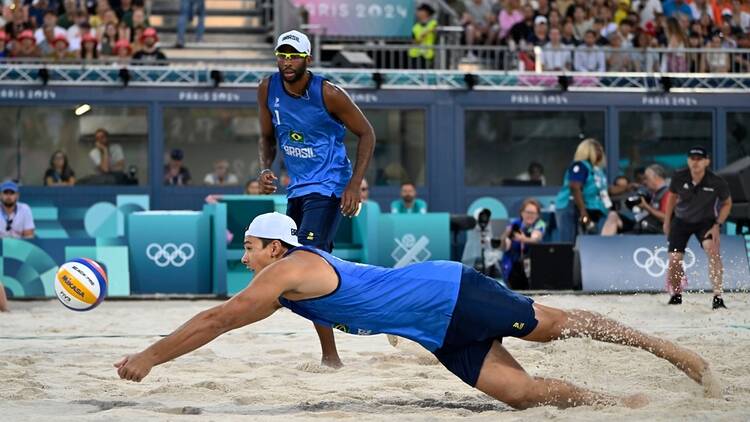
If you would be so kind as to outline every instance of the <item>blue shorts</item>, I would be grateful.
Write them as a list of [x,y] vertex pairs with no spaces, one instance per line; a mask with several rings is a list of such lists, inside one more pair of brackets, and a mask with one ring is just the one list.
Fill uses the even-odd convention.
[[495,340],[502,341],[502,337],[523,337],[531,333],[537,325],[532,299],[517,293],[503,286],[496,281],[468,267],[464,267],[457,301],[442,346],[433,353],[444,366],[470,386],[475,387],[485,358]]
[[334,246],[333,242],[342,216],[340,208],[341,199],[334,196],[326,196],[315,193],[288,199],[287,215],[294,220],[298,228],[297,233],[299,242],[304,245],[313,247],[330,253]]

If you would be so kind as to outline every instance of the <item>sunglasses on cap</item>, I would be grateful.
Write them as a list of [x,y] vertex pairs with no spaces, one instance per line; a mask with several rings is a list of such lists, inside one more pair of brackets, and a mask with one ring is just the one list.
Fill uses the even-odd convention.
[[289,53],[279,52],[277,51],[274,53],[276,57],[281,59],[282,58],[286,60],[298,60],[303,59],[309,56],[309,54],[305,53]]

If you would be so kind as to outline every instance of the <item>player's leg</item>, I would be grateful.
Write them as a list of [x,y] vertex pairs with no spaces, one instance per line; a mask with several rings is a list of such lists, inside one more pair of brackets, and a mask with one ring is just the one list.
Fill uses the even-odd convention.
[[704,383],[703,377],[708,371],[708,363],[694,352],[663,339],[648,335],[597,313],[583,310],[562,310],[534,303],[535,317],[538,323],[535,329],[529,334],[523,337],[524,340],[543,342],[572,337],[588,337],[595,340],[640,348],[668,361],[684,372],[692,379],[699,383]]
[[0,284],[0,312],[5,312],[9,311],[9,309],[7,303],[7,299],[4,288],[4,287],[1,281]]
[[709,263],[709,278],[711,282],[714,296],[712,305],[713,309],[726,308],[722,298],[723,288],[723,264],[721,258],[719,246],[720,242],[716,242],[710,231],[713,226],[712,222],[705,225],[698,234],[698,238],[701,239],[701,245],[707,256]]
[[[298,225],[298,238],[301,244],[330,252],[333,248],[333,240],[341,220],[340,203],[340,198],[326,196],[318,194],[310,194],[301,198],[300,211],[300,221]],[[336,368],[343,366],[337,351],[334,334],[331,327],[314,324],[320,341],[322,353],[321,364]]]
[[676,218],[672,222],[668,239],[668,246],[669,258],[667,270],[667,281],[673,293],[668,303],[674,305],[682,303],[682,285],[686,275],[684,269],[683,262],[685,250],[690,237],[693,233],[693,226]]
[[477,389],[517,409],[523,409],[536,406],[553,405],[562,408],[584,405],[600,404],[611,405],[621,403],[634,407],[639,407],[646,404],[645,397],[633,396],[623,399],[610,395],[589,390],[558,379],[531,377],[499,342],[494,341],[490,350],[487,354],[482,365],[476,385]]

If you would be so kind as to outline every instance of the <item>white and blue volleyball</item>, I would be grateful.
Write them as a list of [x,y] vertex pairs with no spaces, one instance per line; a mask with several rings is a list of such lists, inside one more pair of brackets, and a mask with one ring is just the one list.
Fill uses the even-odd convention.
[[87,258],[76,258],[65,263],[60,267],[56,274],[54,286],[57,297],[64,306],[75,311],[88,311],[93,309],[102,302],[107,293],[108,278],[105,271],[99,263]]

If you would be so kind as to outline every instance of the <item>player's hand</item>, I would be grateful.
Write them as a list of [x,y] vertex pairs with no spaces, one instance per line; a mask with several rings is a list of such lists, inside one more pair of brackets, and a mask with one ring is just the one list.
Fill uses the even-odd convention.
[[130,380],[130,381],[139,382],[148,375],[154,365],[148,357],[143,353],[139,353],[126,356],[113,365],[117,368],[117,373],[121,379]]
[[361,181],[356,182],[352,179],[344,190],[341,201],[341,211],[344,216],[351,217],[355,216],[357,213],[361,202],[360,189]]
[[260,184],[261,194],[271,194],[276,192],[277,190],[276,182],[278,179],[272,171],[265,171],[259,175],[258,180]]

